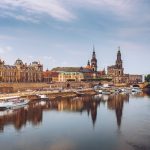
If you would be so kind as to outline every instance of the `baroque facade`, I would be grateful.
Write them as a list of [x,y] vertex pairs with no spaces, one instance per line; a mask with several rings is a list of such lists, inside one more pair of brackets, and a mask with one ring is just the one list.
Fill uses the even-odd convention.
[[43,69],[43,65],[42,65],[39,63],[35,61],[31,63],[33,64],[28,65],[25,63],[23,63],[23,61],[19,59],[17,59],[14,64],[15,65],[5,65],[5,62],[1,60],[0,61],[0,82],[41,82],[42,80]]
[[131,84],[136,83],[142,82],[142,75],[134,75],[126,74],[124,73],[123,62],[121,56],[120,46],[117,53],[117,57],[115,65],[109,66],[107,68],[107,76],[111,77],[114,84],[115,83],[124,83],[128,84],[133,83]]
[[[91,61],[88,60],[87,66],[83,67],[58,67],[54,68],[50,71],[48,71],[48,70],[43,73],[44,82],[49,82],[51,81],[58,82],[75,81],[79,81],[88,80],[96,78],[98,73],[97,70],[97,60],[94,46],[93,49],[93,51]],[[53,80],[53,76],[52,72],[58,73],[58,77],[57,75],[58,80],[57,81],[55,80],[56,81]],[[104,72],[99,72],[99,76],[102,73]]]

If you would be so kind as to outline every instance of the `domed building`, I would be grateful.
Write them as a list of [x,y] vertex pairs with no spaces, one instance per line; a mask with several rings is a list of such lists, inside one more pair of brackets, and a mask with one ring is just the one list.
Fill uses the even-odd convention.
[[15,62],[14,65],[5,65],[5,62],[1,60],[0,61],[0,82],[40,82],[42,81],[43,65],[41,65],[41,64],[37,62],[33,62],[32,64],[28,65],[22,61],[22,60],[18,58]]

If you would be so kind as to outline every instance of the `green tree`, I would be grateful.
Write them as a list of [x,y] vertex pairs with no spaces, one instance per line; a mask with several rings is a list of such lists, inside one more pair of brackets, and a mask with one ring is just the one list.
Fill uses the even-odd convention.
[[149,73],[146,77],[145,75],[145,82],[150,82],[150,75]]

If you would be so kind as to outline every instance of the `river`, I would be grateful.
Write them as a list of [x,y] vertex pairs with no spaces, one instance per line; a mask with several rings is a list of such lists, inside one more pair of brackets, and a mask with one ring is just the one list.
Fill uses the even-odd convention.
[[59,97],[58,99],[51,101],[46,102],[44,101],[32,101],[29,105],[19,109],[0,111],[0,150],[150,150],[150,96],[142,93],[141,94],[131,95],[123,94],[107,96],[95,95],[97,96],[89,96],[69,98],[63,99]]

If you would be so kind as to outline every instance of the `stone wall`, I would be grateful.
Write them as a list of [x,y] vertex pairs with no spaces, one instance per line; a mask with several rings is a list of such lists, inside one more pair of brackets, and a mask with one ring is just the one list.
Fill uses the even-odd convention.
[[49,85],[45,83],[0,83],[0,92],[3,92],[5,88],[6,89],[7,89],[11,88],[12,90],[7,93],[12,92],[23,91],[31,89],[29,90],[32,90],[42,88],[49,88]]
[[83,82],[62,82],[60,83],[53,83],[49,84],[45,83],[0,83],[0,93],[8,93],[21,91],[30,90],[37,90],[49,88],[76,88],[80,87],[89,88],[93,86],[93,84],[88,82],[89,83]]

